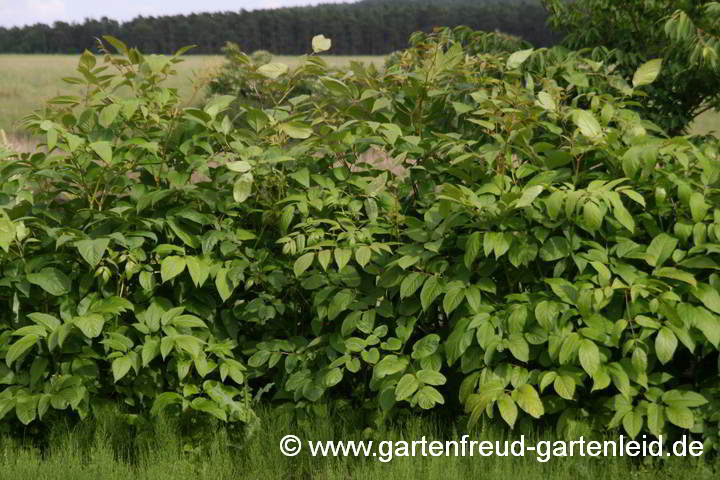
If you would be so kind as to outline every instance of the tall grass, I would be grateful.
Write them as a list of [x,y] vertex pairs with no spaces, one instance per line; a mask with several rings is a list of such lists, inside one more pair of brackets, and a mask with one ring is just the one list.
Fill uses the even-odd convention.
[[[150,429],[138,429],[130,426],[112,412],[101,414],[97,420],[56,426],[44,447],[3,437],[0,441],[0,479],[65,480],[127,480],[131,478],[144,480],[307,479],[460,479],[470,478],[489,479],[567,480],[608,478],[661,480],[718,478],[720,467],[716,459],[665,458],[644,462],[638,459],[577,457],[552,459],[546,463],[539,463],[533,455],[523,457],[400,457],[384,463],[375,458],[315,458],[308,454],[306,445],[297,457],[284,457],[279,451],[279,441],[284,435],[293,434],[304,440],[358,440],[370,438],[377,442],[384,440],[418,440],[422,438],[459,441],[463,431],[437,417],[409,417],[383,430],[368,434],[359,415],[338,413],[314,420],[299,421],[284,413],[261,411],[260,424],[239,436],[231,430],[204,422],[196,425],[199,435],[190,440],[180,432],[192,432],[194,427],[165,419],[157,422]],[[503,441],[516,439],[490,424],[470,434],[473,440]],[[531,433],[525,444],[542,439],[553,440],[552,436]]]

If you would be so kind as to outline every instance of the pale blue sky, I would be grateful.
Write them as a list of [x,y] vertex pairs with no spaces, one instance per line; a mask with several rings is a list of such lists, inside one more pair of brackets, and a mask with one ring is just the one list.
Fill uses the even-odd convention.
[[0,0],[0,26],[19,26],[37,23],[51,23],[57,20],[68,22],[81,22],[86,18],[99,18],[103,16],[121,21],[129,20],[138,15],[160,15],[214,11],[231,11],[281,7],[286,6],[299,6],[323,3],[338,3],[347,2],[352,0],[189,0]]

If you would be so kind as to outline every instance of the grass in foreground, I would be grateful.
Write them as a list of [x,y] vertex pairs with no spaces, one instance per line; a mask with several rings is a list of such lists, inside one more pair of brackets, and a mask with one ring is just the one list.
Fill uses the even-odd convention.
[[[463,478],[502,479],[510,478],[567,480],[609,478],[663,480],[691,478],[697,480],[716,478],[720,470],[717,460],[674,458],[646,463],[636,459],[574,457],[553,459],[541,464],[531,454],[523,458],[505,457],[400,457],[384,463],[375,458],[312,458],[306,448],[296,457],[284,457],[279,450],[279,441],[284,435],[293,434],[304,440],[363,440],[360,419],[335,413],[331,417],[302,422],[291,421],[288,415],[264,412],[258,427],[242,442],[233,441],[227,429],[204,426],[207,435],[195,449],[188,448],[179,433],[178,426],[166,420],[156,424],[151,432],[139,432],[125,426],[112,415],[106,415],[97,422],[86,422],[74,427],[58,427],[52,433],[46,450],[35,448],[0,437],[0,479],[64,480],[125,480],[132,478],[144,480],[227,479],[402,479],[430,478],[458,479]],[[412,417],[386,431],[374,433],[371,437],[376,443],[385,440],[418,440],[425,436],[430,440],[460,440],[463,430],[454,431],[437,418],[433,419]],[[470,435],[473,440],[506,440],[504,431],[488,427]],[[526,444],[551,437],[534,435]]]

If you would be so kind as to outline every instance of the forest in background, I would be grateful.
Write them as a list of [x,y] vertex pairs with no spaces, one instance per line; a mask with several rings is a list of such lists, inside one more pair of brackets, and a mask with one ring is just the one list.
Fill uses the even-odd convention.
[[408,36],[415,31],[428,31],[437,26],[466,25],[476,30],[499,31],[521,37],[536,46],[549,46],[560,38],[546,26],[547,12],[538,0],[362,0],[356,3],[323,4],[316,6],[164,16],[140,16],[123,23],[107,18],[86,20],[82,23],[56,22],[52,25],[42,24],[0,29],[0,53],[42,53],[73,54],[96,48],[96,39],[109,34],[145,52],[170,53],[186,45],[197,45],[192,54],[217,54],[228,41],[238,44],[242,50],[249,52],[262,49],[278,54],[295,55],[307,53],[308,40],[319,32],[333,39],[333,55],[381,55],[407,47]]

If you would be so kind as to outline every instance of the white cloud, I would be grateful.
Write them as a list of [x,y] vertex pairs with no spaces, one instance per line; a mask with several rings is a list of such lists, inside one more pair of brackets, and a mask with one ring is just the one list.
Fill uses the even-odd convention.
[[9,25],[16,24],[36,23],[40,22],[47,23],[60,19],[67,18],[68,14],[65,0],[2,0],[0,3],[0,23]]

